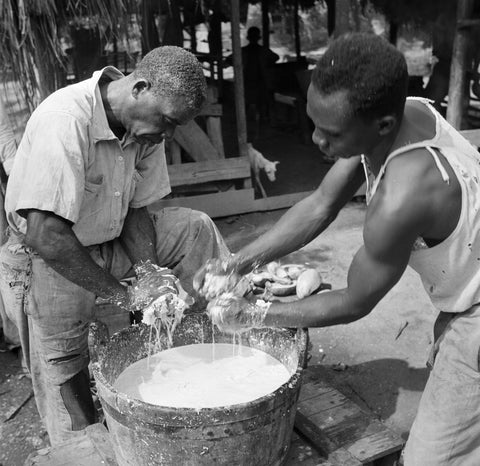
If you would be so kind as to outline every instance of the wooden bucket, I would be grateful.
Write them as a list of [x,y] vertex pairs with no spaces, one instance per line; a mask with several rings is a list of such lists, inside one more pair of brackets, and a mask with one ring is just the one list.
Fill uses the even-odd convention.
[[[100,358],[93,366],[94,376],[119,465],[183,465],[187,466],[212,465],[237,465],[260,466],[281,465],[287,453],[293,428],[302,370],[306,363],[307,332],[303,330],[275,329],[265,329],[253,330],[242,335],[242,344],[264,351],[280,360],[292,374],[289,381],[270,394],[250,402],[218,408],[173,408],[154,405],[130,398],[116,390],[113,386],[120,373],[130,365],[148,355],[150,328],[142,324],[125,329],[114,335],[100,353]],[[193,314],[185,317],[174,336],[174,346],[212,342],[231,343],[233,337],[212,330],[212,324],[205,314]],[[162,335],[160,350],[167,349],[166,335]]]

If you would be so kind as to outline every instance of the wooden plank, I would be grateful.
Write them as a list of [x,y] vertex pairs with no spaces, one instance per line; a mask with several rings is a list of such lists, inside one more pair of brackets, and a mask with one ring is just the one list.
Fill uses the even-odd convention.
[[321,456],[320,455],[311,444],[294,431],[292,434],[292,439],[289,451],[285,460],[284,466],[295,466],[299,465],[304,466],[334,466],[331,462]]
[[248,157],[235,157],[233,158],[223,159],[212,161],[208,161],[178,164],[168,166],[168,170],[171,187],[179,186],[192,185],[214,181],[235,179],[250,178],[251,174],[250,167],[250,163]]
[[[363,465],[401,450],[404,444],[403,440],[370,413],[363,410],[350,399],[332,387],[325,383],[316,367],[312,366],[305,371],[304,379],[298,405],[295,427],[315,445],[319,445],[321,451],[325,451],[330,455],[339,448],[346,451]],[[329,455],[329,461],[335,463]]]
[[181,164],[182,160],[181,159],[181,148],[177,141],[176,142],[173,138],[169,143],[169,147],[168,147],[170,158],[170,164]]
[[200,111],[199,116],[204,116],[221,117],[223,114],[223,108],[222,104],[214,103],[209,103]]
[[223,137],[221,127],[221,122],[220,118],[214,117],[206,117],[206,123],[207,133],[214,147],[215,147],[222,158],[225,158],[225,154],[223,141]]
[[347,450],[334,444],[328,437],[324,435],[308,417],[298,411],[295,420],[295,428],[311,441],[318,451],[332,463],[335,465],[350,466],[360,466],[362,463],[357,459]]
[[316,414],[332,408],[338,407],[350,401],[346,397],[336,390],[333,390],[318,396],[304,400],[298,403],[298,410],[303,413],[311,417]]
[[399,443],[398,438],[395,434],[386,432],[383,430],[369,436],[362,438],[347,447],[347,450],[364,464],[383,458],[393,453],[398,452],[403,448],[404,442]]
[[264,211],[280,209],[289,207],[295,204],[309,195],[313,193],[313,191],[308,191],[306,192],[301,192],[281,195],[258,199],[255,199],[252,211]]
[[278,93],[274,93],[274,100],[277,102],[291,106],[296,107],[297,97],[289,95]]
[[254,198],[254,189],[243,189],[239,190],[233,190],[220,193],[207,194],[195,196],[180,197],[169,199],[163,199],[152,204],[148,209],[152,211],[160,208],[177,206],[182,207],[187,207],[196,210],[203,211],[213,218],[241,214],[241,213],[252,212],[252,206]]
[[177,126],[173,137],[194,161],[214,160],[222,157],[220,155],[209,139],[207,135],[198,125],[195,121],[191,121],[181,126]]
[[[465,95],[466,83],[466,77],[468,65],[468,48],[470,40],[471,28],[457,28],[454,38],[450,71],[449,87],[448,92],[448,102],[446,116],[447,121],[456,129],[462,129],[462,126],[467,104],[468,96]],[[458,0],[457,5],[457,20],[460,21],[471,18],[475,1],[473,0]]]

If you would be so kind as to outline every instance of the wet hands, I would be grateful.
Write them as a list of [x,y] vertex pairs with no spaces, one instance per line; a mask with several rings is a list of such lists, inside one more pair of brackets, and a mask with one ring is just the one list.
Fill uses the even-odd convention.
[[206,263],[195,275],[193,281],[193,287],[198,293],[209,301],[216,298],[225,293],[233,293],[238,296],[243,296],[250,289],[250,284],[246,278],[237,273],[234,262],[231,260],[209,259]]
[[170,269],[158,266],[150,261],[144,261],[133,266],[137,277],[136,282],[129,289],[129,304],[130,310],[142,310],[157,300],[161,297],[172,296],[177,296],[190,306],[194,300],[188,295],[182,287],[177,277],[175,277]]
[[224,293],[211,301],[207,307],[207,311],[213,323],[223,332],[230,333],[244,332],[252,328],[257,328],[262,327],[268,310],[271,304],[261,300],[251,301],[246,298],[237,295],[233,293]]

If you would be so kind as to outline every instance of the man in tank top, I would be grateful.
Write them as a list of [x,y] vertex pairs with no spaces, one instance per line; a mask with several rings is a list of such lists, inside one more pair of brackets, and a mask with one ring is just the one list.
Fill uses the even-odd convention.
[[[383,39],[367,34],[350,34],[334,40],[316,66],[309,89],[307,111],[315,126],[313,140],[326,155],[339,158],[315,192],[294,206],[265,234],[238,252],[224,268],[244,273],[259,264],[265,263],[298,249],[319,235],[335,218],[339,211],[361,186],[366,172],[369,183],[363,245],[354,257],[348,273],[348,284],[346,288],[312,296],[293,303],[274,302],[267,308],[258,309],[246,299],[228,293],[217,297],[211,304],[222,308],[221,319],[225,325],[243,326],[320,327],[351,322],[366,316],[398,281],[409,264],[418,272],[433,303],[440,312],[435,328],[436,340],[433,365],[405,451],[405,466],[480,465],[480,382],[479,361],[480,331],[480,158],[476,150],[425,101],[406,98],[408,74],[403,55]],[[200,271],[194,283],[202,292],[204,272]]]

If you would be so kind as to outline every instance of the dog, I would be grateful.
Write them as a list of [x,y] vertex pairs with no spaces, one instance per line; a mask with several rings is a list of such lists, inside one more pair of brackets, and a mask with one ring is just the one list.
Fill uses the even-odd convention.
[[253,147],[251,143],[247,143],[248,149],[248,154],[250,161],[254,184],[264,198],[267,197],[265,190],[261,182],[260,177],[260,171],[263,170],[266,174],[270,182],[276,181],[276,167],[279,162],[277,161],[271,161],[267,159],[257,150]]

